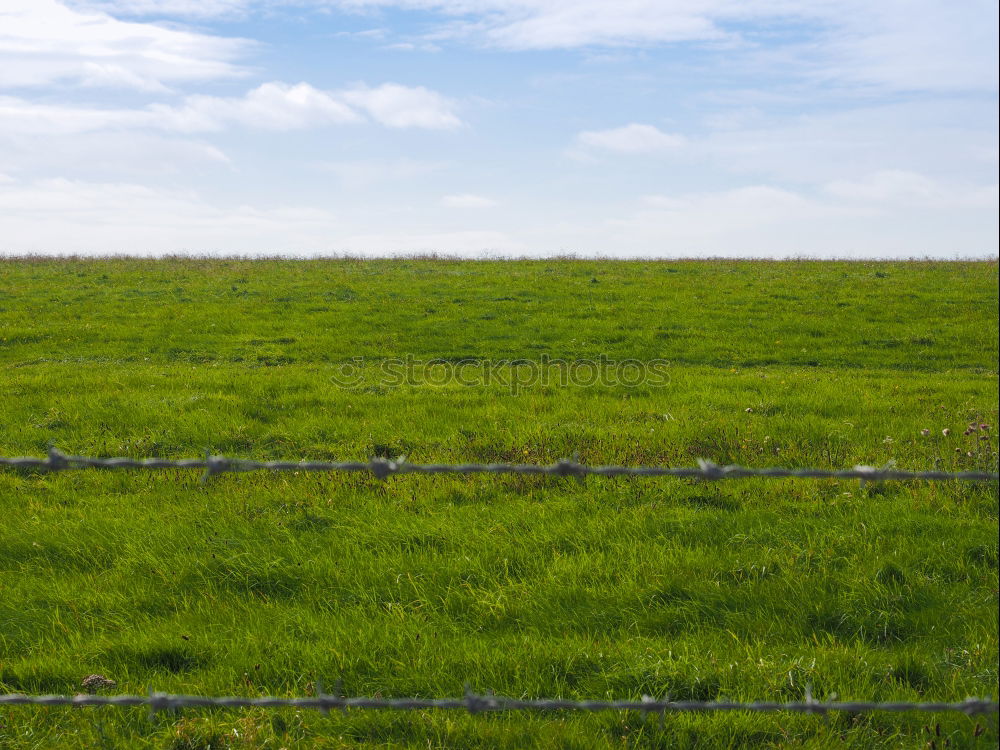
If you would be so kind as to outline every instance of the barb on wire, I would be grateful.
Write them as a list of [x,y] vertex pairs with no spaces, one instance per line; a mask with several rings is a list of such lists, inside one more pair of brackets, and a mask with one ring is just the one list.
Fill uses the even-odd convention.
[[392,710],[463,709],[473,714],[485,712],[567,710],[572,711],[636,711],[644,713],[736,711],[765,712],[782,711],[823,714],[835,711],[854,713],[881,711],[890,712],[960,712],[970,716],[998,713],[1000,705],[991,699],[969,698],[959,702],[908,702],[818,701],[809,696],[807,700],[796,702],[755,702],[658,700],[645,696],[640,700],[573,700],[553,698],[520,699],[489,694],[477,694],[468,689],[461,698],[413,698],[341,697],[320,692],[316,697],[235,697],[180,695],[152,692],[148,695],[46,695],[0,694],[0,706],[25,705],[50,706],[112,706],[123,707],[148,706],[153,712],[192,707],[242,708],[277,708],[284,707],[321,710],[372,709]]
[[52,447],[45,458],[25,457],[0,457],[0,466],[47,471],[94,469],[136,469],[145,470],[168,469],[194,469],[204,471],[203,480],[227,472],[273,471],[322,472],[369,472],[381,480],[396,474],[517,474],[583,478],[587,476],[610,477],[620,476],[693,478],[707,480],[752,478],[838,479],[870,481],[913,480],[938,481],[998,481],[998,472],[970,471],[960,472],[930,471],[902,471],[891,465],[880,468],[862,465],[840,470],[771,467],[755,468],[736,465],[720,465],[700,458],[697,467],[617,466],[589,466],[573,460],[563,460],[551,465],[483,463],[441,464],[421,464],[377,458],[366,461],[262,461],[214,456],[207,452],[204,458],[176,459],[114,457],[106,458],[66,455]]

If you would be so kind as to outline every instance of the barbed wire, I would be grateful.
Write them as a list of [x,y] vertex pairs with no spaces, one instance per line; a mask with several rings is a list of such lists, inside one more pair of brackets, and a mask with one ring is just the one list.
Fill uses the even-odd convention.
[[103,458],[67,455],[52,447],[45,458],[27,457],[0,457],[0,465],[20,469],[47,471],[94,469],[116,470],[194,469],[204,471],[203,479],[229,472],[271,471],[320,472],[369,472],[381,480],[396,474],[474,474],[478,473],[540,475],[583,478],[587,476],[612,477],[620,476],[692,478],[706,480],[749,478],[838,479],[869,481],[914,480],[937,481],[997,481],[1000,477],[997,472],[969,471],[960,472],[899,470],[891,463],[881,468],[862,465],[842,470],[770,467],[754,468],[737,465],[721,465],[699,458],[697,467],[615,466],[589,466],[570,459],[549,465],[490,463],[422,464],[376,457],[366,461],[263,461],[215,456],[207,453],[204,458],[180,459],[175,460],[155,458],[136,459],[124,457]]
[[329,710],[366,709],[389,710],[464,709],[471,713],[523,711],[636,711],[644,713],[738,711],[761,712],[784,711],[817,714],[832,712],[960,712],[970,716],[991,714],[1000,711],[1000,704],[990,699],[968,698],[960,702],[887,702],[815,700],[807,689],[805,700],[792,702],[759,701],[755,702],[658,700],[645,695],[639,700],[574,700],[550,698],[520,699],[468,691],[460,698],[415,698],[341,697],[323,694],[320,689],[315,697],[235,697],[178,695],[150,691],[149,695],[40,695],[10,694],[0,695],[0,706],[23,705],[50,706],[109,706],[124,707],[147,706],[153,712],[192,707],[237,708],[288,708]]
[[[295,698],[196,696],[152,692],[148,695],[0,695],[0,705],[75,706],[148,706],[152,712],[192,707],[243,708],[309,708],[323,711],[357,709],[419,710],[424,709],[464,709],[471,712],[575,710],[582,711],[637,711],[645,714],[692,711],[784,711],[822,714],[833,711],[851,712],[888,711],[960,712],[969,715],[998,713],[1000,705],[989,699],[969,698],[960,702],[913,702],[817,701],[807,692],[804,702],[671,701],[643,696],[642,700],[586,701],[547,698],[519,699],[467,691],[462,698],[411,698],[339,697],[318,692],[317,696]],[[900,471],[890,465],[882,468],[859,466],[845,470],[754,468],[732,465],[721,466],[701,459],[697,468],[590,466],[567,460],[550,465],[510,464],[416,464],[373,457],[369,462],[285,461],[259,461],[206,455],[204,459],[160,459],[102,458],[65,455],[53,447],[44,459],[29,457],[0,457],[0,466],[47,471],[91,469],[203,469],[205,479],[225,472],[270,471],[369,472],[382,480],[393,474],[486,473],[544,475],[567,477],[603,476],[673,477],[712,480],[748,477],[842,479],[869,481],[902,480],[934,480],[997,481],[998,473],[985,472]]]

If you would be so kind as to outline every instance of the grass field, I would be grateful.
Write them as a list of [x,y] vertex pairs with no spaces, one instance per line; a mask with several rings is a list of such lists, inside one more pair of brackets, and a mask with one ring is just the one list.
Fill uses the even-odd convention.
[[[319,680],[350,695],[445,697],[472,688],[523,697],[801,699],[808,684],[818,698],[952,700],[998,693],[997,485],[757,480],[721,482],[476,476],[222,475],[202,485],[196,472],[72,472],[49,474],[0,471],[0,692],[79,692],[81,678],[95,672],[118,681],[116,691],[307,696]],[[841,468],[894,461],[902,469],[997,470],[998,288],[996,263],[695,262],[362,260],[321,261],[0,259],[0,455],[42,455],[50,444],[72,454],[184,457],[213,453],[239,457],[339,459],[405,455],[411,461],[513,461],[540,464],[575,455],[585,463],[692,465],[699,456],[720,463]],[[948,714],[880,714],[822,717],[779,714],[675,715],[659,721],[630,714],[467,714],[460,712],[185,711],[152,719],[141,709],[15,708],[0,712],[0,747],[332,748],[851,747],[996,747],[996,720]],[[503,378],[544,356],[567,361],[663,361],[667,378],[637,385],[533,383],[514,390]],[[497,382],[468,385],[430,375],[466,361],[493,369]],[[409,355],[426,382],[387,384],[384,362]]]

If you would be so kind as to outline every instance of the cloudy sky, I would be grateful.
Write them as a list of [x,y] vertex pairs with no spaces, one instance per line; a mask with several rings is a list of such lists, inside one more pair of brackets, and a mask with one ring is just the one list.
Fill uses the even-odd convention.
[[652,256],[997,257],[997,0],[214,0],[0,0],[0,252],[389,254],[432,250],[459,254]]

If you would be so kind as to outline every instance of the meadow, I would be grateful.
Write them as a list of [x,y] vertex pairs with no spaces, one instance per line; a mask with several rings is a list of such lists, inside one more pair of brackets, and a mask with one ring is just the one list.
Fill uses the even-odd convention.
[[[203,483],[194,471],[46,473],[2,470],[0,482],[0,692],[73,693],[94,672],[118,682],[114,691],[294,696],[337,687],[348,695],[446,697],[471,689],[521,697],[797,700],[805,695],[846,700],[954,700],[998,694],[998,496],[996,483],[869,483],[823,480],[570,479],[517,476],[395,476],[382,481],[366,474],[225,474]],[[998,279],[996,262],[626,261],[567,259],[521,261],[0,258],[0,455],[42,455],[52,444],[67,453],[103,456],[365,459],[375,455],[421,462],[505,461],[689,466],[701,457],[720,463],[833,468],[894,463],[903,469],[998,470]],[[115,747],[208,748],[996,747],[997,719],[950,714],[678,714],[662,722],[636,714],[399,712],[187,709],[151,718],[146,710],[18,707],[0,710],[0,748]],[[666,377],[634,384],[534,382],[513,389],[503,376],[542,359],[659,362]],[[451,363],[495,367],[489,384],[428,377]],[[384,363],[407,357],[418,363],[419,382],[387,383]]]

